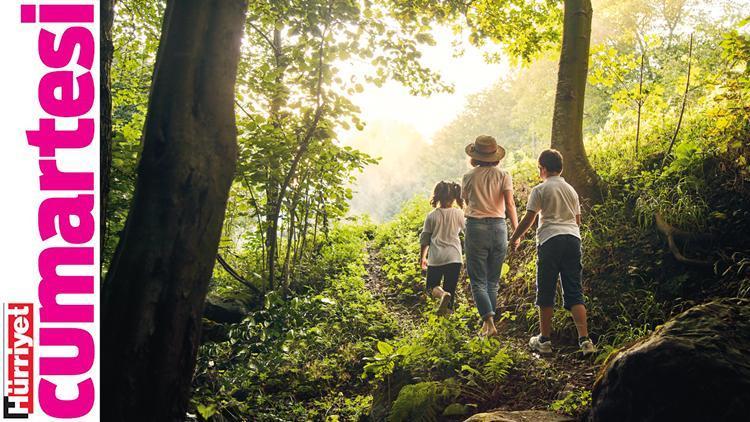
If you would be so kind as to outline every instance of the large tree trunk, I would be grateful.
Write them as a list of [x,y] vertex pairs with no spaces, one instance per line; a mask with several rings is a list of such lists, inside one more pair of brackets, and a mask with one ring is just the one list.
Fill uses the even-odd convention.
[[558,150],[564,155],[564,176],[584,199],[594,202],[602,201],[598,177],[588,160],[584,147],[582,129],[585,91],[588,67],[592,13],[591,0],[566,0],[564,6],[564,23],[562,47],[560,59],[552,128],[551,147]]
[[209,281],[216,257],[229,190],[237,159],[234,90],[246,4],[241,0],[169,0],[165,13],[144,132],[144,145],[134,197],[128,218],[104,286],[102,325],[102,421],[182,421],[185,417],[201,328],[201,318]]
[[107,235],[106,226],[106,218],[108,205],[109,183],[112,150],[112,108],[111,85],[111,65],[113,57],[113,49],[112,31],[114,16],[114,7],[116,0],[101,0],[100,7],[101,41],[100,62],[100,191],[100,241],[102,246],[100,250],[104,250]]

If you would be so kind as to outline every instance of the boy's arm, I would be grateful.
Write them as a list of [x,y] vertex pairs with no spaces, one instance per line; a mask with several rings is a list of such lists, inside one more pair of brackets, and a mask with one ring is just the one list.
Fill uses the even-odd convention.
[[581,214],[577,214],[576,217],[576,223],[579,227],[581,224]]
[[537,216],[538,211],[527,210],[527,211],[523,218],[519,224],[517,229],[513,233],[510,240],[513,250],[517,250],[520,243],[520,239],[524,236],[534,222]]

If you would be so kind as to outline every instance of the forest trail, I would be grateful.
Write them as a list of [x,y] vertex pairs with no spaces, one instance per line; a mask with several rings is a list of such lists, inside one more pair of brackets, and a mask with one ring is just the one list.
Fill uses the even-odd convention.
[[374,246],[372,240],[366,243],[367,260],[365,267],[367,271],[365,282],[366,287],[372,292],[375,297],[383,303],[397,322],[402,331],[405,327],[409,327],[417,323],[421,316],[421,312],[419,308],[422,301],[419,294],[415,295],[410,303],[405,302],[403,297],[399,297],[387,288],[388,283],[383,268],[385,262],[379,253],[378,249]]
[[[564,400],[571,392],[584,390],[591,391],[598,367],[591,359],[582,357],[576,346],[571,344],[557,344],[551,356],[541,356],[531,351],[528,346],[529,336],[509,327],[515,323],[507,320],[498,323],[500,346],[506,346],[525,358],[519,364],[520,371],[511,372],[502,384],[501,392],[493,403],[489,403],[481,413],[499,412],[497,416],[510,418],[502,420],[516,420],[511,413],[518,411],[518,421],[541,422],[566,419],[556,419],[555,414],[547,411],[554,401]],[[365,284],[375,297],[382,302],[397,322],[402,334],[411,328],[425,322],[421,307],[426,297],[420,292],[405,300],[388,288],[388,282],[383,269],[384,261],[373,241],[368,241],[365,246],[367,254]],[[470,288],[465,271],[462,269],[457,294],[473,304]],[[482,414],[477,414],[471,421],[483,421]],[[558,415],[564,415],[563,411],[558,411]]]

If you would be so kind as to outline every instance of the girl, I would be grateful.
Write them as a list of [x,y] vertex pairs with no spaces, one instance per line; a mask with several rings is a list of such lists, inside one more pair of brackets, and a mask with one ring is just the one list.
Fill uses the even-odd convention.
[[462,184],[463,198],[467,201],[466,216],[466,249],[467,271],[475,304],[483,322],[480,335],[491,336],[498,334],[494,322],[497,294],[502,265],[506,255],[508,243],[506,216],[510,218],[511,227],[514,231],[518,225],[515,203],[513,197],[512,179],[509,173],[499,168],[499,163],[505,155],[505,151],[492,136],[483,135],[476,138],[474,143],[467,145],[465,151],[471,159],[472,168],[463,177]]
[[[455,292],[462,263],[462,252],[459,234],[464,228],[463,201],[461,195],[461,187],[456,183],[440,181],[435,187],[430,203],[435,208],[426,217],[420,238],[421,250],[420,259],[421,269],[427,271],[426,289],[432,296],[440,301],[437,311],[438,315],[443,315],[453,308]],[[458,204],[459,208],[453,208],[454,203]]]

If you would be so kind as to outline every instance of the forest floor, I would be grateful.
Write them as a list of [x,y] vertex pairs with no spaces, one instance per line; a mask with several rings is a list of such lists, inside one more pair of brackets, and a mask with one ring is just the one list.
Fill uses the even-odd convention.
[[[552,356],[542,356],[530,350],[528,344],[529,335],[524,334],[518,327],[513,327],[514,321],[504,320],[498,323],[499,339],[501,344],[508,347],[520,356],[524,357],[519,363],[517,370],[511,372],[503,383],[498,394],[492,394],[492,402],[479,404],[478,411],[487,412],[497,411],[548,410],[553,402],[565,399],[568,394],[578,390],[591,391],[599,365],[593,363],[593,359],[584,358],[574,344],[555,344]],[[384,261],[376,247],[370,242],[366,245],[368,256],[366,267],[366,285],[378,300],[382,301],[403,332],[423,322],[422,308],[427,296],[421,292],[411,295],[398,295],[390,289],[383,270]],[[462,271],[456,299],[466,301],[473,305],[469,282],[464,270]],[[565,413],[563,408],[558,413]]]

